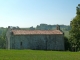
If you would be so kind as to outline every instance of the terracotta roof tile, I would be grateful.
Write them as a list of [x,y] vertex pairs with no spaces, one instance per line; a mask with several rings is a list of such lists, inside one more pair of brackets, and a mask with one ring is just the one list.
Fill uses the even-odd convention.
[[16,35],[28,35],[32,34],[30,35],[37,34],[47,34],[45,35],[52,34],[64,34],[59,30],[12,30],[13,34]]

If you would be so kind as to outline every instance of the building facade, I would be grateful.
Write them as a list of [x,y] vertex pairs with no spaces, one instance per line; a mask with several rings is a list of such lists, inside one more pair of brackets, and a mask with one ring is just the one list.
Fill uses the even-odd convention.
[[60,29],[58,26],[56,30],[27,30],[13,29],[10,27],[9,26],[6,34],[6,39],[7,37],[6,41],[6,45],[7,49],[32,49],[39,50],[37,49],[42,50],[64,50],[64,37],[63,32],[62,32],[58,29]]

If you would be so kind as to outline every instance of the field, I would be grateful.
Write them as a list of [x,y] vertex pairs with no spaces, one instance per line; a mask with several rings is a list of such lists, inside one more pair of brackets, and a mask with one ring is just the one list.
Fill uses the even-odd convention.
[[0,60],[80,60],[80,52],[72,52],[58,51],[46,51],[40,50],[42,51],[38,50],[0,50]]
[[62,31],[64,32],[64,36],[68,37],[69,39],[69,31]]

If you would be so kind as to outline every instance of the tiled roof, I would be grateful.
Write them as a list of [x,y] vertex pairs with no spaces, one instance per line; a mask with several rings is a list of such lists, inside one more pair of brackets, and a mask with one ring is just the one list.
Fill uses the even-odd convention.
[[12,30],[13,34],[16,35],[30,35],[39,34],[37,35],[42,34],[48,35],[51,34],[64,34],[59,30]]

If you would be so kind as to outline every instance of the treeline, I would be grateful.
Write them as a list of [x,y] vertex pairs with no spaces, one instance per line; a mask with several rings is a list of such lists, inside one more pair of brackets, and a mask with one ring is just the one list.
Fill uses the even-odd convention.
[[7,28],[1,27],[0,28],[0,49],[6,48],[6,34]]
[[[26,28],[26,29],[28,29],[28,30],[53,30],[56,29],[56,27],[57,25],[40,24],[40,25],[38,25],[35,28],[33,26],[29,28]],[[63,31],[69,31],[71,28],[70,25],[59,25],[62,31],[63,30]],[[25,28],[24,29],[25,29]]]

